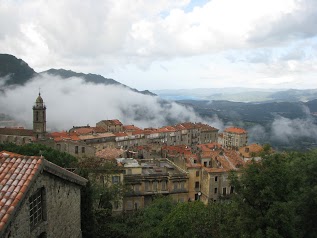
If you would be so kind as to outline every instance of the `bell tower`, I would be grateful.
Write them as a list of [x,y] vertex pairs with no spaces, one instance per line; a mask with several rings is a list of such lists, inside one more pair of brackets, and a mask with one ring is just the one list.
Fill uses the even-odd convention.
[[36,140],[45,138],[46,130],[46,106],[45,106],[42,98],[40,92],[39,95],[36,100],[35,104],[33,107],[33,131],[36,138]]

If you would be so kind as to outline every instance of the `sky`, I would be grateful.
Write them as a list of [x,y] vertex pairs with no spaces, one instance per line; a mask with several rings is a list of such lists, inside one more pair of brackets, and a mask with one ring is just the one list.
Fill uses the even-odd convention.
[[240,87],[263,88],[296,88],[300,89],[317,88],[317,0],[311,0],[188,0],[95,0],[91,1],[59,0],[0,0],[0,52],[12,54],[25,61],[38,72],[54,68],[63,68],[78,72],[99,74],[140,90]]

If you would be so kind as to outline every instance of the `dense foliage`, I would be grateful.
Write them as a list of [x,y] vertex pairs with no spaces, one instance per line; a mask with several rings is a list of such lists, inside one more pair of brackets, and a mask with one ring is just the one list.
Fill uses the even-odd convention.
[[124,214],[117,216],[106,215],[100,209],[95,213],[96,229],[95,237],[251,237],[317,237],[317,150],[306,153],[289,153],[266,155],[262,162],[252,162],[239,175],[233,172],[230,177],[232,186],[234,186],[236,192],[231,199],[205,205],[201,202],[175,203],[167,197],[160,197],[154,200],[152,204],[142,210],[129,214]]
[[[82,190],[82,223],[83,237],[251,237],[317,237],[317,150],[305,153],[296,152],[268,155],[264,153],[262,162],[252,162],[238,174],[233,171],[230,177],[231,185],[235,187],[236,192],[231,199],[205,205],[199,201],[186,203],[176,203],[167,197],[158,197],[147,208],[128,214],[112,215],[106,205],[94,206],[95,194],[98,193],[101,204],[107,204],[118,195],[123,196],[111,187],[100,192],[100,188],[92,182]],[[12,144],[0,144],[0,151],[5,150],[25,155],[43,155],[46,159],[63,167],[72,167],[78,165],[76,158],[40,144],[31,144],[20,146]],[[81,175],[88,178],[87,165],[79,164],[87,169],[81,169]],[[112,173],[108,165],[103,165]]]
[[34,156],[42,156],[47,160],[60,166],[65,168],[76,167],[78,163],[76,158],[73,156],[69,154],[62,152],[60,152],[52,148],[39,144],[33,144],[33,143],[22,145],[18,145],[11,143],[7,143],[5,144],[0,144],[0,151],[4,150],[12,152],[23,155]]

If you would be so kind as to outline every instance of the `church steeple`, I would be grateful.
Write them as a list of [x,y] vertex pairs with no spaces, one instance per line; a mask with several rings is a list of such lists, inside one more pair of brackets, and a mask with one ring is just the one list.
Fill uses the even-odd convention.
[[33,131],[35,135],[36,139],[43,139],[45,138],[46,130],[46,107],[44,104],[44,102],[41,96],[41,95],[40,91],[39,94],[35,102],[35,104],[33,107]]

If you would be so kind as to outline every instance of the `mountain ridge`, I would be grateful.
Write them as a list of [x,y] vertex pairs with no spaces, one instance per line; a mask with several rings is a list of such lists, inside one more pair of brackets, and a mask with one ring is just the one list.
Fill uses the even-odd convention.
[[148,90],[140,91],[136,89],[123,84],[115,80],[110,78],[106,78],[101,75],[89,73],[88,74],[80,73],[71,70],[63,69],[51,69],[38,73],[32,68],[24,61],[20,59],[13,55],[7,54],[0,54],[0,90],[2,85],[3,86],[23,85],[36,76],[42,76],[46,74],[58,76],[64,79],[67,79],[71,77],[78,77],[82,78],[87,82],[96,84],[113,85],[121,86],[129,89],[135,92],[140,93],[145,95],[158,96]]

